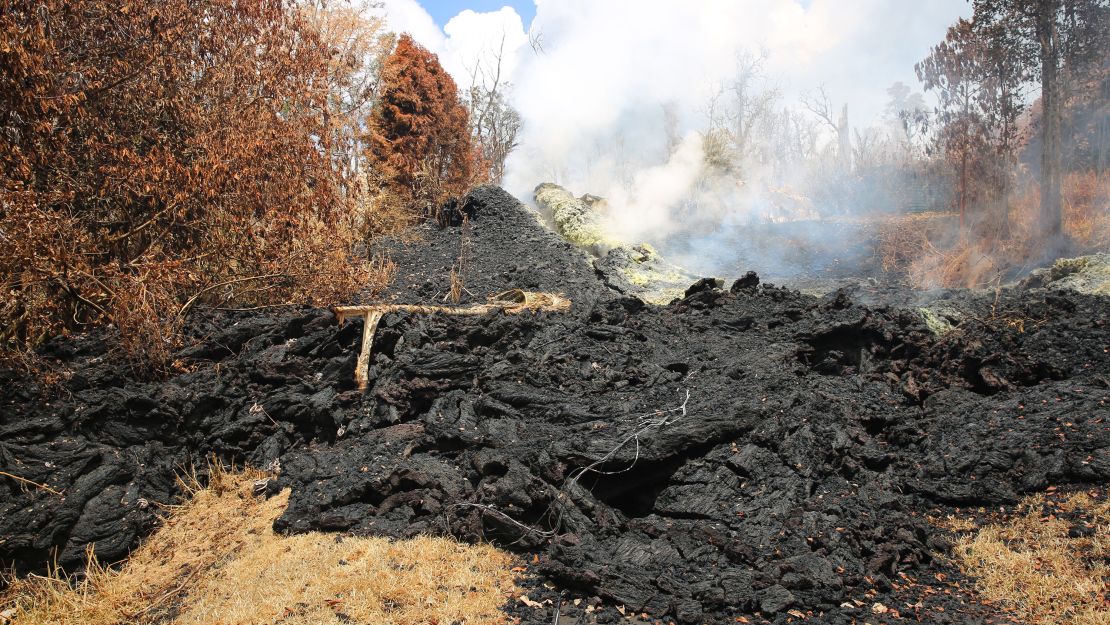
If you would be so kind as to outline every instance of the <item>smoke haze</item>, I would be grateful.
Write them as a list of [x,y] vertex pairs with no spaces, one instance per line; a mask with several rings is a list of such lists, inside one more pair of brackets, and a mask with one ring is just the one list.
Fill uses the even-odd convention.
[[[504,73],[512,84],[511,101],[524,120],[518,147],[510,156],[502,186],[526,202],[540,182],[556,182],[577,194],[591,193],[608,199],[606,221],[613,234],[630,242],[647,241],[664,246],[674,234],[689,245],[690,237],[704,236],[693,247],[719,245],[720,230],[754,221],[798,221],[835,212],[839,209],[807,192],[807,181],[828,173],[787,153],[790,143],[826,159],[836,150],[836,132],[800,104],[823,88],[835,116],[845,104],[853,131],[893,125],[884,116],[889,86],[898,81],[918,89],[912,67],[942,38],[949,24],[971,12],[966,0],[908,3],[898,0],[695,0],[679,3],[663,0],[537,0],[536,18],[527,28],[510,6],[491,13],[462,12],[439,29],[414,0],[388,0],[386,7],[393,29],[407,30],[437,54],[462,87],[471,84],[474,66],[491,63],[501,49]],[[707,142],[714,123],[727,137],[731,158],[738,164],[725,171],[706,169]],[[742,121],[752,105],[765,104],[762,119]]]

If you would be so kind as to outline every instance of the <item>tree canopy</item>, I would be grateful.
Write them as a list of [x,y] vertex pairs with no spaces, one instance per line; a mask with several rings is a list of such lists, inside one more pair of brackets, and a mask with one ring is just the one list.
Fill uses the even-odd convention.
[[450,198],[459,196],[474,182],[475,174],[480,170],[478,154],[471,142],[467,109],[460,100],[455,82],[440,64],[436,56],[404,33],[399,39],[395,48],[382,64],[379,99],[369,118],[368,156],[371,166],[377,170],[386,187],[406,204],[414,202],[428,212],[434,212]]

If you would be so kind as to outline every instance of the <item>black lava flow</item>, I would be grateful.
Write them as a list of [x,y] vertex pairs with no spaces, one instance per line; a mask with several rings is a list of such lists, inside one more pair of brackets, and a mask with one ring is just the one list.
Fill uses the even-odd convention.
[[[361,321],[339,325],[329,310],[198,316],[189,328],[200,342],[176,355],[184,370],[162,381],[135,378],[98,334],[51,341],[40,352],[65,378],[50,390],[13,371],[0,371],[0,471],[53,488],[58,494],[0,476],[0,564],[26,573],[52,562],[79,569],[90,543],[102,560],[119,560],[157,525],[158,505],[180,497],[175,475],[212,457],[279,471],[267,490],[291,489],[290,503],[274,529],[294,533],[315,530],[395,536],[447,534],[469,541],[488,541],[525,554],[539,577],[576,596],[683,623],[728,622],[745,613],[784,623],[792,610],[823,614],[827,622],[850,622],[861,613],[848,599],[891,597],[902,581],[943,570],[949,537],[925,517],[964,508],[1007,506],[1049,485],[1104,485],[1110,477],[1108,298],[1018,286],[995,293],[949,292],[945,306],[961,309],[963,322],[941,337],[930,333],[916,308],[861,304],[844,290],[820,299],[763,283],[753,274],[729,284],[702,279],[669,306],[650,306],[614,290],[586,256],[553,234],[500,188],[481,188],[458,209],[468,219],[425,229],[417,241],[383,243],[399,268],[391,300],[443,305],[451,267],[461,267],[469,301],[509,288],[562,292],[574,302],[570,312],[467,317],[391,313],[382,320],[374,341],[367,392],[353,385]],[[522,611],[525,622],[551,622],[549,612]],[[600,609],[592,622],[616,618]]]

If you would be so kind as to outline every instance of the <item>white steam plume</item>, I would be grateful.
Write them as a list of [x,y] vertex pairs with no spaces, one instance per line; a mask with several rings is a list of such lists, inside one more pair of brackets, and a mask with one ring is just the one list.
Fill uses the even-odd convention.
[[527,49],[514,77],[514,103],[525,120],[520,147],[512,157],[504,186],[524,198],[539,181],[556,181],[578,192],[602,193],[616,176],[630,182],[637,170],[667,162],[662,111],[665,104],[676,113],[679,135],[701,128],[709,95],[734,72],[737,54],[765,51],[765,73],[782,92],[784,101],[796,102],[799,96],[825,84],[834,103],[848,102],[852,115],[870,124],[881,113],[887,86],[898,80],[915,85],[912,67],[960,14],[969,11],[965,0],[942,0],[926,3],[908,3],[898,0],[691,0],[679,3],[666,0],[539,0],[531,34],[543,47],[538,55]]
[[[826,203],[797,192],[797,181],[829,172],[782,165],[793,161],[767,151],[772,139],[756,137],[742,171],[705,171],[703,142],[713,94],[729,88],[736,75],[738,59],[763,59],[749,96],[774,95],[775,108],[757,128],[760,133],[778,132],[803,118],[819,130],[809,139],[798,133],[790,139],[813,152],[836,150],[834,133],[798,105],[802,97],[824,87],[836,115],[846,103],[852,128],[859,129],[877,123],[887,102],[886,89],[895,82],[917,85],[912,69],[958,17],[971,13],[967,0],[931,0],[922,4],[895,0],[536,0],[537,13],[528,34],[516,13],[509,6],[493,13],[462,12],[439,34],[413,35],[435,52],[460,85],[468,85],[475,57],[503,48],[504,66],[510,69],[511,102],[524,119],[518,147],[510,156],[503,187],[528,202],[537,183],[555,182],[578,194],[590,193],[608,198],[607,223],[616,235],[631,241],[662,242],[679,230],[688,237],[691,227],[708,236],[715,227],[739,224],[751,216],[774,221],[810,217],[823,211]],[[401,5],[408,21],[424,28],[426,22],[411,15],[412,0],[386,0],[386,9]],[[727,120],[722,124],[738,134],[749,129]],[[792,120],[783,108],[793,107],[799,116]],[[790,146],[774,144],[773,150],[787,150]]]
[[689,132],[680,142],[666,163],[645,167],[635,172],[629,185],[614,182],[599,190],[608,203],[604,224],[608,233],[627,242],[650,240],[660,233],[672,229],[674,207],[681,205],[688,198],[702,173],[703,147],[701,135]]

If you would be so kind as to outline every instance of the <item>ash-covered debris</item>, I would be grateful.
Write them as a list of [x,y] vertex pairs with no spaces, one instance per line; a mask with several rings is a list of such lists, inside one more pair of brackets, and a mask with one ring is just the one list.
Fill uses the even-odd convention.
[[1049,267],[1036,270],[1022,282],[1022,286],[1032,289],[1041,288],[1052,290],[1071,290],[1083,293],[1110,296],[1110,253],[1099,253],[1077,258],[1059,259]]
[[604,204],[604,200],[595,196],[585,195],[578,198],[562,187],[552,183],[542,183],[535,188],[533,197],[543,216],[549,218],[555,232],[571,243],[595,256],[602,256],[609,250],[622,244],[606,234],[596,207]]
[[621,293],[637,297],[649,303],[658,304],[665,304],[681,297],[687,286],[696,278],[684,269],[665,260],[648,242],[632,246],[621,246],[610,249],[604,256],[594,261],[594,266],[606,284]]
[[[211,454],[282,471],[269,489],[292,488],[289,507],[275,526],[283,531],[329,530],[402,536],[430,533],[485,540],[538,556],[537,570],[562,589],[681,623],[728,623],[757,612],[784,624],[794,609],[836,624],[867,616],[871,604],[897,605],[904,576],[926,579],[942,569],[947,535],[925,519],[964,507],[998,507],[1050,485],[1103,484],[1110,478],[1110,340],[1105,297],[1068,291],[1001,290],[997,295],[953,294],[944,303],[963,313],[962,322],[937,337],[915,307],[862,306],[844,292],[816,298],[744,277],[732,284],[710,279],[688,284],[679,300],[658,308],[608,288],[578,250],[543,228],[506,193],[487,188],[473,195],[469,224],[427,231],[424,242],[396,248],[400,279],[392,293],[413,303],[441,303],[450,283],[442,276],[468,227],[472,270],[467,284],[477,298],[511,287],[562,292],[573,301],[571,312],[463,317],[392,314],[382,319],[375,339],[367,393],[353,388],[360,323],[337,326],[330,312],[307,310],[295,315],[224,317],[195,330],[211,340],[180,355],[187,370],[160,384],[134,380],[109,359],[97,339],[52,343],[44,353],[71,373],[50,400],[41,399],[27,382],[7,372],[0,410],[0,470],[48,486],[62,496],[0,476],[0,558],[25,568],[43,565],[57,547],[62,565],[78,566],[87,543],[108,559],[121,557],[153,524],[156,506],[175,496],[174,472]],[[550,622],[550,612],[526,615],[526,622]]]
[[698,277],[663,258],[655,248],[648,243],[628,244],[606,236],[599,211],[604,209],[604,199],[588,195],[577,198],[564,188],[551,183],[544,183],[535,188],[534,199],[544,215],[549,216],[555,231],[568,241],[591,254],[599,276],[610,287],[620,293],[638,297],[649,303],[664,304],[682,296],[683,290]]

